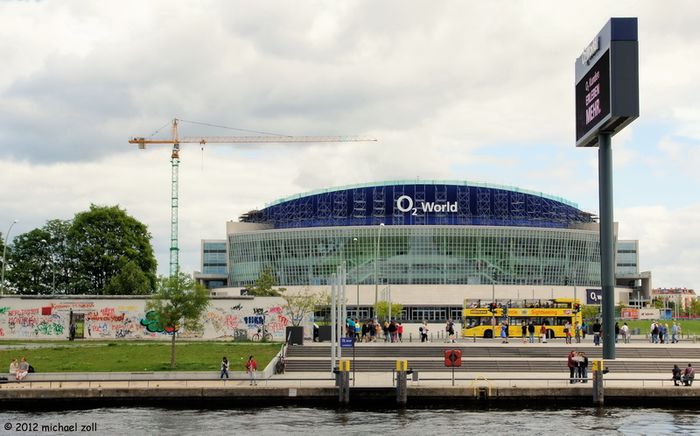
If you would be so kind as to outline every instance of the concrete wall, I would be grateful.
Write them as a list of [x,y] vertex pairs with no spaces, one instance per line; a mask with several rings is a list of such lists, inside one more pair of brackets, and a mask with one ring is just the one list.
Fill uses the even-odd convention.
[[[92,297],[77,296],[69,298],[0,297],[0,339],[50,339],[67,338],[69,333],[70,312],[84,315],[84,338],[89,339],[143,339],[166,340],[170,338],[170,334],[160,330],[147,319],[145,308],[148,298],[112,297]],[[291,321],[283,307],[283,300],[278,297],[240,297],[236,298],[213,298],[202,319],[203,331],[190,331],[182,330],[177,334],[183,338],[215,339],[233,338],[237,329],[251,337],[261,327],[264,315],[266,330],[272,334],[274,340],[284,341],[285,327],[291,325]],[[310,336],[311,317],[304,322],[306,335]]]

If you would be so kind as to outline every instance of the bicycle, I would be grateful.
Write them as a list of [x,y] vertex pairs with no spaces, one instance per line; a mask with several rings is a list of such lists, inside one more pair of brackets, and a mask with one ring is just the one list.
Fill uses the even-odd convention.
[[270,333],[266,331],[263,334],[262,329],[259,328],[256,333],[252,335],[252,341],[255,342],[259,342],[262,340],[265,342],[272,341],[273,337]]

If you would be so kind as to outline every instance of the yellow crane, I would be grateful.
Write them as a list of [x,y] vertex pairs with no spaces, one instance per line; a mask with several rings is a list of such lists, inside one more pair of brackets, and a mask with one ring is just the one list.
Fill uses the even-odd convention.
[[[306,143],[337,142],[356,142],[377,141],[376,139],[359,137],[337,136],[298,136],[276,135],[228,136],[188,136],[180,138],[178,126],[182,120],[176,118],[172,120],[171,131],[171,139],[154,139],[143,137],[134,137],[128,140],[130,144],[137,144],[140,149],[145,149],[147,145],[166,144],[172,144],[171,161],[171,229],[170,252],[170,276],[176,275],[179,271],[178,222],[179,189],[178,182],[180,157],[179,159],[180,144],[189,143],[204,145],[210,143],[245,143],[249,144],[264,143]],[[206,123],[195,123],[207,125]]]

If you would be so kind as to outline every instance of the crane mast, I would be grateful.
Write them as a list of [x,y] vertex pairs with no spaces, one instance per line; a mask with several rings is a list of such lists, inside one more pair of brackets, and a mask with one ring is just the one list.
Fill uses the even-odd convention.
[[330,136],[289,136],[285,135],[237,136],[216,136],[186,137],[180,138],[178,128],[180,119],[173,119],[171,127],[171,139],[151,139],[143,137],[134,137],[127,141],[131,144],[137,144],[140,149],[145,149],[147,145],[158,144],[172,144],[171,161],[171,203],[169,277],[176,276],[179,272],[178,212],[179,206],[179,172],[180,160],[179,155],[181,143],[196,143],[202,145],[209,143],[247,143],[251,144],[262,143],[284,143],[339,142],[376,142],[377,139],[356,137]]

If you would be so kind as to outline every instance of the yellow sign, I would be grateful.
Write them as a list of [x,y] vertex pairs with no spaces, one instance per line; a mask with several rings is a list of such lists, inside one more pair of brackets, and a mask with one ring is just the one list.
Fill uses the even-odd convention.
[[352,369],[350,369],[350,365],[351,361],[347,359],[343,360],[342,358],[339,362],[339,371],[344,372],[348,372]]
[[396,360],[396,371],[398,372],[403,371],[407,371],[408,369],[408,361],[406,360]]
[[592,363],[592,370],[595,371],[602,371],[603,369],[603,360],[593,360]]

